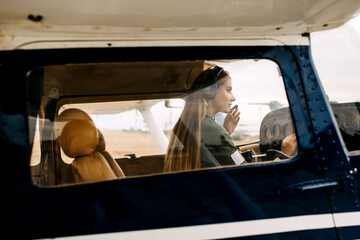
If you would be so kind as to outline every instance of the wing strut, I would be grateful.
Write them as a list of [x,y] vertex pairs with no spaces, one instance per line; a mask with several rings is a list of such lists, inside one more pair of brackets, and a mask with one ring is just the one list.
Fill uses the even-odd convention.
[[161,153],[164,154],[166,153],[168,145],[168,140],[166,136],[158,124],[153,115],[150,108],[141,108],[143,109],[139,109],[140,113],[141,113],[144,120],[151,133],[157,144],[159,148]]

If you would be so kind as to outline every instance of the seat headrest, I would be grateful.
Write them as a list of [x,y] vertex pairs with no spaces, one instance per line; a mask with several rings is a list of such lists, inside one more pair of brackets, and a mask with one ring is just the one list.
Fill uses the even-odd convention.
[[92,122],[92,120],[90,116],[85,112],[79,109],[72,108],[64,110],[60,115],[59,115],[55,118],[54,125],[54,132],[55,138],[58,138],[62,131],[62,130],[67,123],[73,120],[87,120]]
[[73,120],[67,123],[62,130],[61,134],[58,138],[59,143],[62,149],[66,155],[73,158],[81,156],[88,155],[94,152],[98,144],[98,132],[95,126],[91,120],[79,119],[77,120]]
[[74,120],[87,120],[92,121],[91,117],[85,112],[79,109],[71,108],[63,111],[60,115],[56,117],[55,121],[60,122],[68,122]]

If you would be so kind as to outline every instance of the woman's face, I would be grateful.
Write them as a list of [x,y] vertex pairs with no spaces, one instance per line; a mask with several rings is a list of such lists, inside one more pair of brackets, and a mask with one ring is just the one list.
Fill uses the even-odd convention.
[[225,82],[219,86],[215,97],[212,101],[213,106],[216,110],[216,112],[221,112],[228,113],[230,110],[232,103],[232,102],[236,100],[232,92],[232,82],[231,77],[227,76],[222,79],[218,82]]

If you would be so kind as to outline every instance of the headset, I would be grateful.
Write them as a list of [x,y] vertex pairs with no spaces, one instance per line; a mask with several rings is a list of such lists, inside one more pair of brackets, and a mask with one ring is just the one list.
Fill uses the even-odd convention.
[[191,93],[200,90],[205,100],[213,100],[216,96],[216,94],[218,90],[219,84],[215,82],[224,77],[229,75],[229,73],[221,67],[217,66],[215,66],[207,69],[200,73],[199,75],[195,80],[192,86],[189,91],[189,93]]
[[216,67],[211,67],[210,70],[212,70],[212,76],[210,77],[210,81],[208,80],[207,82],[211,84],[210,86],[206,87],[201,90],[202,92],[203,97],[207,100],[213,100],[216,96],[216,95],[218,88],[218,84],[215,82],[223,76],[220,74],[224,74],[225,70],[222,68],[218,66],[214,66]]
[[215,82],[215,84],[209,86],[201,90],[203,97],[207,100],[212,100],[216,97],[217,89],[218,91],[218,86]]

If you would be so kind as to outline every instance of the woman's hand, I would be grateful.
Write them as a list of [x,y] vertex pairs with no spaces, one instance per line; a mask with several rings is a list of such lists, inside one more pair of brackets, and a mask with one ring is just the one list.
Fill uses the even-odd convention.
[[225,117],[223,126],[227,131],[229,134],[230,135],[232,134],[236,127],[240,119],[240,113],[238,109],[236,108],[237,109],[232,108],[229,113]]
[[282,141],[281,150],[284,153],[290,156],[294,156],[296,152],[297,148],[297,141],[295,133],[294,133],[290,135],[289,135]]

